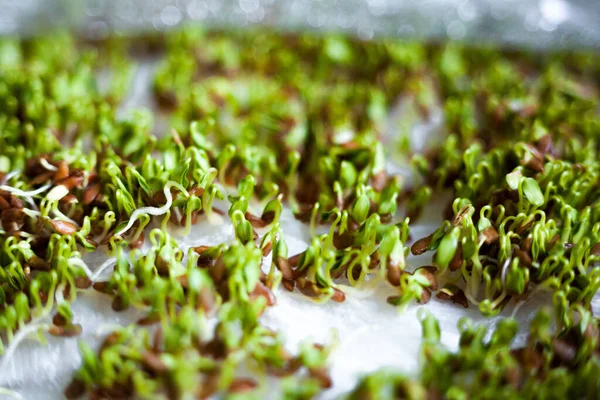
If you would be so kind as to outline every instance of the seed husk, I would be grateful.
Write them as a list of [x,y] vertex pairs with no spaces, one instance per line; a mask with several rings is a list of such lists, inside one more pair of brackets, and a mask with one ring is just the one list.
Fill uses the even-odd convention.
[[282,277],[282,282],[281,282],[284,288],[290,292],[291,292],[294,290],[295,286],[295,282],[296,281],[283,278]]
[[272,250],[272,246],[273,246],[271,241],[268,241],[264,247],[263,246],[262,253],[263,257],[267,257],[270,254]]
[[401,269],[397,266],[391,263],[387,265],[387,267],[386,276],[389,283],[393,286],[399,286],[402,273]]
[[438,289],[438,283],[437,279],[436,274],[438,270],[437,267],[433,266],[420,266],[422,267],[417,268],[413,274],[420,274],[425,276],[426,277],[430,284],[429,289],[432,291],[437,291]]
[[82,199],[82,201],[84,205],[88,205],[92,203],[97,197],[100,192],[101,188],[100,184],[98,183],[90,183],[83,192]]
[[53,177],[53,181],[55,184],[60,181],[67,178],[69,175],[69,167],[66,161],[62,161],[58,162],[57,169]]
[[50,222],[52,226],[55,231],[56,232],[63,235],[71,235],[75,233],[79,230],[77,226],[70,222],[61,220],[50,220]]
[[147,351],[142,354],[142,361],[143,365],[152,371],[158,374],[162,374],[168,371],[168,366],[161,360],[160,355],[149,351]]
[[497,242],[499,238],[499,235],[496,229],[492,226],[488,226],[488,227],[484,229],[481,233],[482,238],[483,238],[485,243],[489,245],[493,244]]
[[447,284],[444,288],[440,290],[436,293],[436,297],[441,300],[448,301],[452,301],[453,303],[457,303],[461,305],[465,308],[468,308],[468,301],[464,293],[464,291],[455,285],[451,284]]
[[424,238],[417,240],[411,247],[411,253],[414,255],[419,255],[423,254],[428,251],[432,241],[433,237],[432,235],[431,235]]
[[246,211],[245,216],[246,220],[248,220],[253,228],[257,229],[265,227],[267,225],[264,220]]
[[451,271],[455,271],[459,269],[461,266],[463,262],[463,256],[462,245],[460,242],[457,246],[456,250],[453,257],[448,266]]
[[238,394],[239,393],[245,393],[254,390],[258,385],[253,379],[249,378],[236,378],[229,387],[229,392]]
[[53,336],[68,337],[74,337],[79,336],[82,332],[82,328],[80,324],[69,324],[71,325],[59,326],[53,325],[48,329],[48,333]]
[[286,280],[293,280],[294,278],[294,274],[289,262],[289,260],[283,257],[279,257],[275,260],[275,264],[278,269],[282,274],[283,278]]
[[254,290],[252,294],[254,296],[259,296],[264,297],[267,301],[267,306],[272,306],[276,304],[276,298],[272,291],[264,284],[263,283],[259,281],[256,285]]
[[340,303],[345,301],[346,297],[344,293],[340,290],[336,288],[333,288],[333,295],[331,299],[335,302],[336,302]]
[[86,385],[80,380],[75,377],[66,388],[64,394],[67,399],[72,400],[82,397],[85,393],[86,389]]

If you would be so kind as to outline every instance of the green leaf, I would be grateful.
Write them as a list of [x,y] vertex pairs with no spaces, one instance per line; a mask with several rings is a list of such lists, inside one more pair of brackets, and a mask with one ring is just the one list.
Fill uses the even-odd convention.
[[537,182],[532,178],[525,178],[522,184],[523,192],[530,204],[536,207],[543,205],[545,201],[544,196]]

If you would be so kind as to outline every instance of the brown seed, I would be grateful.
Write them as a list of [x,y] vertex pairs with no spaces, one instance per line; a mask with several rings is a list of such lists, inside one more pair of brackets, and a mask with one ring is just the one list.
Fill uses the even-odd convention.
[[544,163],[542,157],[538,154],[536,154],[531,157],[524,165],[528,168],[535,172],[542,173],[544,170]]
[[600,256],[600,243],[596,243],[595,245],[591,247],[590,254],[596,256]]
[[340,303],[345,301],[346,298],[344,292],[336,288],[334,288],[333,287],[334,293],[331,299],[335,302],[336,302]]
[[93,289],[99,292],[107,294],[112,294],[113,292],[112,288],[110,288],[110,284],[107,280],[103,282],[96,282],[92,284]]
[[261,282],[259,281],[256,285],[252,294],[251,293],[251,297],[256,297],[260,296],[265,298],[267,300],[267,304],[268,306],[272,306],[276,304],[276,298],[272,291],[265,285]]
[[5,210],[11,208],[11,205],[4,197],[0,196],[0,210]]
[[46,261],[40,257],[36,255],[34,255],[28,260],[28,264],[30,265],[32,269],[37,270],[46,270],[44,271],[50,270],[50,263]]
[[152,349],[155,353],[159,353],[161,348],[161,344],[163,341],[163,330],[161,326],[158,326],[155,332],[154,333],[152,341]]
[[388,181],[388,177],[386,172],[384,171],[380,171],[379,173],[375,174],[372,178],[372,186],[375,190],[379,192],[383,190],[385,187]]
[[399,305],[399,304],[401,300],[401,296],[389,296],[388,298],[387,296],[386,302],[391,305],[395,306]]
[[201,384],[198,388],[196,392],[196,398],[200,400],[206,400],[212,397],[219,389],[219,378],[217,374],[213,372],[208,374],[204,379]]
[[295,282],[294,280],[290,280],[283,278],[282,280],[282,284],[285,289],[291,292],[294,290],[295,286]]
[[528,253],[530,253],[531,248],[532,244],[532,238],[530,237],[528,237],[522,241],[520,245],[520,249]]
[[138,249],[142,247],[144,243],[145,239],[145,238],[144,234],[140,234],[137,239],[136,239],[130,243],[129,244],[129,248],[132,249]]
[[63,160],[58,163],[57,171],[55,173],[53,179],[53,181],[55,184],[60,181],[67,178],[69,175],[69,167],[66,161]]
[[67,221],[57,220],[50,220],[50,222],[54,230],[58,233],[64,235],[71,235],[78,231],[78,227],[75,225]]
[[352,232],[346,231],[343,234],[335,233],[333,239],[333,243],[335,247],[339,250],[345,249],[353,245],[354,243],[354,235]]
[[207,246],[201,245],[202,246],[193,247],[194,252],[195,252],[200,255],[201,255],[208,250],[211,249],[211,246]]
[[154,314],[150,314],[146,316],[141,318],[136,321],[136,324],[142,326],[147,326],[152,325],[160,321],[160,317],[158,315]]
[[65,326],[59,326],[53,325],[47,330],[50,335],[62,337],[73,337],[78,336],[82,333],[82,328],[80,324],[73,324]]
[[267,225],[273,222],[275,216],[275,212],[273,211],[266,211],[265,213],[264,211],[261,217],[261,220]]
[[518,366],[515,367],[506,369],[504,374],[504,378],[514,389],[518,389],[520,386],[522,381],[522,377],[521,368]]
[[213,260],[210,256],[206,255],[202,255],[198,258],[197,265],[202,268],[206,268],[212,266],[213,262]]
[[438,284],[436,275],[437,271],[437,267],[433,266],[424,266],[417,268],[414,273],[414,275],[418,273],[424,275],[428,280],[430,284],[429,289],[433,291],[437,291],[438,289]]
[[195,186],[191,189],[190,189],[189,193],[198,197],[201,197],[204,193],[204,188],[196,186]]
[[357,222],[352,219],[351,218],[348,222],[348,228],[350,232],[357,232],[360,228],[361,225]]
[[122,297],[117,295],[113,300],[111,306],[112,309],[117,312],[123,311],[128,308],[127,307],[122,298]]
[[68,321],[66,319],[62,314],[56,313],[53,318],[52,320],[53,324],[57,326],[62,326],[60,327],[67,325]]
[[463,262],[463,258],[462,243],[459,243],[456,250],[454,255],[449,265],[449,270],[454,271],[458,270],[461,266]]
[[213,292],[209,288],[203,287],[205,288],[202,288],[199,294],[199,301],[200,305],[206,314],[207,313],[208,313],[214,309],[215,305],[215,298]]
[[419,300],[420,305],[421,304],[425,304],[429,302],[431,298],[432,293],[430,289],[428,288],[423,288],[423,291],[421,292],[421,296]]
[[529,253],[518,248],[513,249],[513,255],[519,259],[522,266],[528,267],[531,266],[533,262],[532,258],[529,254]]
[[294,274],[289,262],[289,260],[283,257],[279,257],[275,260],[275,264],[278,269],[282,274],[283,278],[286,280],[291,280],[294,278]]
[[316,297],[320,296],[320,293],[314,283],[304,278],[301,278],[296,281],[297,285],[298,288],[300,292],[309,297]]
[[214,265],[210,268],[210,272],[211,276],[216,283],[220,283],[224,278],[225,277],[226,269],[225,265],[222,259],[222,257],[219,257],[216,261]]
[[499,238],[499,235],[497,231],[493,226],[489,226],[482,231],[480,235],[484,239],[485,243],[489,245],[497,242]]
[[78,203],[78,199],[77,198],[74,194],[70,193],[66,195],[59,200],[61,204],[69,204]]
[[245,219],[249,221],[252,227],[257,229],[262,228],[266,226],[266,223],[260,218],[248,212],[245,213]]
[[88,205],[90,204],[95,200],[98,195],[100,191],[101,187],[99,183],[92,183],[87,186],[87,188],[83,191],[82,200],[84,205]]
[[391,263],[387,265],[386,272],[386,276],[389,283],[393,286],[399,286],[402,273],[402,271],[398,266]]
[[46,182],[52,178],[54,174],[54,171],[45,171],[37,175],[32,179],[28,182],[32,185],[37,185]]
[[385,224],[389,224],[392,220],[393,219],[393,215],[391,214],[380,214],[380,221]]
[[16,207],[12,207],[10,208],[4,209],[0,214],[0,219],[1,219],[3,223],[8,222],[16,222],[21,225],[24,221],[25,215],[22,209],[14,208]]
[[149,351],[147,351],[142,354],[142,362],[147,368],[156,373],[160,374],[164,373],[168,371],[168,367],[166,365],[162,360],[159,355]]
[[370,255],[369,269],[371,269],[372,270],[377,268],[380,264],[380,254],[378,250],[377,250]]
[[74,378],[69,385],[65,388],[64,394],[67,399],[72,400],[79,398],[85,394],[86,388],[85,384],[81,381],[76,378]]
[[441,300],[450,301],[457,303],[461,305],[465,308],[468,308],[468,301],[465,295],[463,290],[456,286],[451,284],[447,284],[444,288],[437,292],[436,297]]
[[301,257],[304,252],[295,255],[289,258],[288,257],[288,262],[291,267],[297,267],[299,263]]
[[229,392],[234,393],[245,393],[249,391],[254,390],[258,385],[253,379],[249,378],[236,378],[231,384],[229,388]]
[[13,207],[18,209],[22,209],[24,206],[24,204],[22,200],[15,196],[11,194],[9,198],[10,204]]
[[85,289],[89,288],[92,284],[92,282],[90,278],[86,276],[79,276],[74,279],[75,286],[80,289]]
[[558,339],[552,339],[552,348],[555,354],[562,363],[569,365],[571,365],[575,359],[577,355],[577,347],[571,344],[564,340]]
[[539,139],[536,147],[537,149],[542,155],[554,153],[554,149],[552,141],[552,135],[550,134],[546,134],[541,138]]
[[72,175],[68,177],[57,182],[56,181],[56,185],[60,185],[64,186],[69,190],[70,190],[74,188],[81,188],[84,178],[83,176]]
[[551,239],[548,245],[548,250],[552,249],[555,245],[555,244],[559,242],[560,238],[561,239],[559,235],[557,234]]
[[316,379],[320,382],[319,383],[322,388],[329,388],[332,386],[332,382],[331,378],[325,369],[321,368],[317,368],[319,369],[310,369],[309,373],[311,377]]
[[433,238],[433,235],[430,235],[426,237],[418,240],[411,246],[411,253],[414,255],[419,255],[423,254],[428,250]]

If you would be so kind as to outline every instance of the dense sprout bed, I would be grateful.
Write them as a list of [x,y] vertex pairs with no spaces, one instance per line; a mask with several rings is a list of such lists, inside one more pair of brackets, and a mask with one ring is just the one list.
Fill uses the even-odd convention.
[[[540,54],[447,44],[433,45],[393,41],[363,42],[337,36],[286,35],[264,32],[224,33],[188,28],[161,36],[128,39],[114,38],[99,43],[79,42],[67,33],[27,40],[0,39],[0,349],[3,353],[0,367],[5,367],[25,338],[73,337],[85,330],[70,306],[83,290],[103,293],[115,312],[134,308],[143,316],[132,326],[112,329],[98,350],[81,341],[82,364],[65,391],[66,397],[115,398],[263,398],[265,388],[277,380],[281,399],[312,399],[333,385],[327,369],[331,346],[306,342],[294,353],[287,351],[279,334],[261,323],[260,315],[276,302],[275,287],[297,292],[318,302],[344,302],[350,285],[360,288],[382,281],[396,292],[386,302],[402,311],[409,303],[427,303],[433,296],[457,307],[474,307],[487,317],[509,308],[515,311],[537,292],[548,292],[552,300],[532,321],[525,345],[513,345],[518,323],[507,318],[491,333],[465,319],[458,322],[461,335],[458,352],[441,346],[439,324],[430,313],[420,310],[423,335],[421,373],[410,378],[387,370],[364,376],[348,399],[410,398],[593,398],[600,392],[599,329],[590,304],[600,285],[600,164],[598,157],[600,130],[600,55],[581,53]],[[151,88],[160,111],[137,110],[122,118],[119,107],[127,100],[134,65],[140,57],[160,57]],[[184,249],[170,231],[183,232],[219,219],[232,221],[235,241]],[[409,131],[412,121],[427,119],[440,104],[445,118],[440,140],[416,152]],[[427,237],[411,237],[410,229],[426,205],[450,191],[451,200],[441,212],[446,220]],[[311,240],[305,251],[291,255],[280,221],[285,207],[310,228]],[[409,99],[412,111],[396,126],[386,126],[387,113],[398,98]],[[83,259],[86,252],[107,251],[109,260],[93,272]],[[411,181],[385,168],[388,159],[405,160],[411,171]],[[409,256],[431,254],[429,265],[406,269]],[[153,120],[168,118],[168,129],[153,128]]]

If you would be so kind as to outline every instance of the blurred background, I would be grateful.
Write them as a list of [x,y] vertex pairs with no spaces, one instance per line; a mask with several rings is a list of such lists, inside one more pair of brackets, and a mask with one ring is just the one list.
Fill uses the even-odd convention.
[[539,48],[600,47],[600,0],[595,0],[0,0],[0,34],[14,34],[27,35],[40,34],[57,27],[77,29],[84,36],[101,39],[110,32],[128,34],[149,30],[165,30],[194,20],[213,27],[245,27],[255,25],[265,25],[287,30],[342,31],[367,39],[379,36],[387,36],[438,40],[447,38],[472,42],[490,42]]

